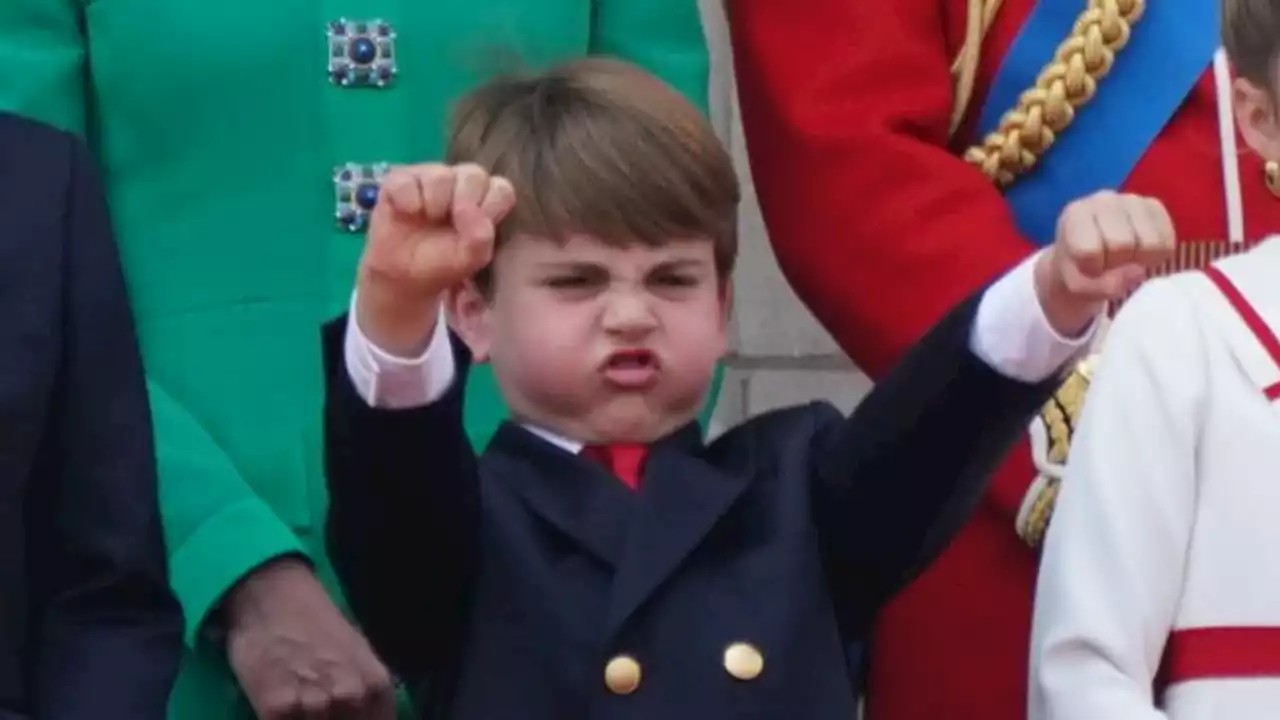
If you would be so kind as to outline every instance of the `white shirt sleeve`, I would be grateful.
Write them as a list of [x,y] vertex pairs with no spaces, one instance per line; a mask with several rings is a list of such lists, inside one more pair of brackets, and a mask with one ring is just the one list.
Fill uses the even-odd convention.
[[1035,604],[1029,678],[1029,720],[1153,720],[1166,717],[1153,702],[1153,683],[1175,615],[1183,581],[1183,567],[1194,516],[1196,445],[1208,383],[1204,346],[1182,285],[1186,277],[1151,281],[1130,299],[1113,324],[1088,394],[1041,559]]
[[1039,382],[1054,376],[1064,367],[1088,351],[1100,324],[1097,319],[1077,338],[1064,337],[1055,331],[1047,319],[1035,288],[1034,269],[1037,254],[1024,261],[992,285],[980,300],[974,321],[970,343],[971,351],[991,367],[1007,377],[1027,383]]
[[423,354],[415,358],[400,358],[383,351],[370,342],[358,326],[356,309],[356,297],[353,293],[344,341],[344,354],[349,376],[358,394],[371,407],[398,409],[417,407],[435,402],[447,391],[455,378],[456,370],[446,316],[442,306],[431,342]]

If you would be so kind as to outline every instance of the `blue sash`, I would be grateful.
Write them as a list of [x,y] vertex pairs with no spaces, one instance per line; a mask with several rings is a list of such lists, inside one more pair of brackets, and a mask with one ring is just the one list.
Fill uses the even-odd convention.
[[[1112,71],[1100,81],[1097,94],[1086,104],[1035,167],[1008,187],[1006,194],[1022,234],[1042,246],[1052,242],[1060,210],[1073,200],[1103,189],[1118,189],[1204,73],[1220,43],[1219,0],[1148,0],[1144,14],[1134,26],[1131,40],[1117,55]],[[1020,94],[1032,86],[1041,69],[1051,60],[1059,44],[1068,36],[1085,3],[1081,0],[1039,0],[1003,61],[981,113],[979,123],[980,138],[996,128],[1002,115],[1014,106]]]

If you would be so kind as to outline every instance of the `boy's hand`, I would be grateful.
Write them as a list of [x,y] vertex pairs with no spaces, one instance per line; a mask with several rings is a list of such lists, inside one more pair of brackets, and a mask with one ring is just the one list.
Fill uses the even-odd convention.
[[432,334],[442,295],[486,266],[492,258],[497,224],[514,208],[515,194],[509,182],[475,165],[450,166],[427,164],[394,169],[385,176],[373,211],[358,277],[357,316],[360,328],[372,343],[387,352],[407,357],[423,352]]
[[1055,330],[1064,336],[1075,337],[1084,332],[1105,308],[1107,302],[1125,297],[1145,279],[1148,271],[1169,259],[1173,252],[1176,240],[1170,216],[1159,201],[1149,198],[1103,191],[1068,205],[1059,218],[1055,243],[1038,258],[1035,271],[1037,293],[1047,318]]

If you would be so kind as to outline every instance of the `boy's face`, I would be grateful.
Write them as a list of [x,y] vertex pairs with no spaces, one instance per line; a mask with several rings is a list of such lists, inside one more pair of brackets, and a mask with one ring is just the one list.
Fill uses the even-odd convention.
[[515,417],[584,442],[649,442],[691,420],[701,407],[718,361],[725,352],[729,289],[718,280],[712,242],[705,240],[674,241],[658,248],[635,245],[623,248],[610,247],[588,236],[575,236],[563,245],[546,239],[517,235],[505,243],[494,259],[492,296],[485,300],[472,289],[460,290],[453,303],[453,320],[479,360],[489,360]]

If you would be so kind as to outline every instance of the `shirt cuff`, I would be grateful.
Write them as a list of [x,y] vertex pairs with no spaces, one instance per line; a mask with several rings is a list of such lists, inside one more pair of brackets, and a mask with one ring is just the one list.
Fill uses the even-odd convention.
[[393,355],[374,345],[358,327],[356,308],[356,296],[353,292],[344,342],[344,354],[349,377],[359,396],[371,407],[390,409],[403,409],[422,406],[436,401],[446,392],[454,379],[456,371],[446,317],[442,306],[432,338],[426,350],[416,358],[404,358]]
[[1074,338],[1065,337],[1058,333],[1048,321],[1035,288],[1034,269],[1037,254],[1027,259],[991,286],[980,300],[970,338],[970,350],[994,369],[1007,377],[1027,383],[1041,382],[1059,373],[1065,367],[1085,354],[1090,348],[1104,313],[1100,313],[1083,333]]

